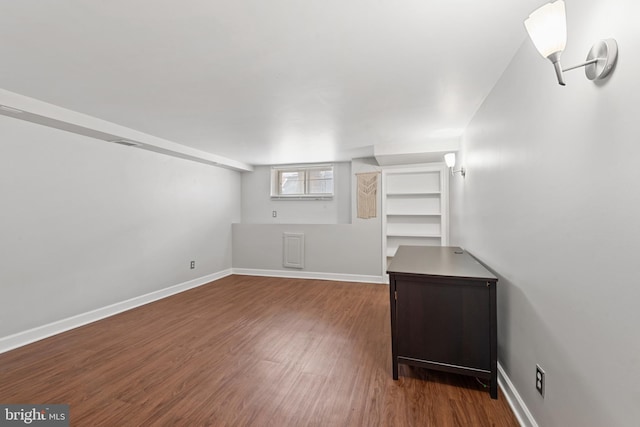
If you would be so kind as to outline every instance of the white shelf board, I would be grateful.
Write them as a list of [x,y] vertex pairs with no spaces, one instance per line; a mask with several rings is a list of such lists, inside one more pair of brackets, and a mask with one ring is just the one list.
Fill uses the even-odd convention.
[[401,237],[420,238],[442,238],[441,234],[425,233],[387,233],[387,237]]
[[428,192],[387,192],[386,196],[391,197],[397,197],[416,196],[436,196],[441,194],[441,192],[439,191],[432,191]]
[[415,212],[393,212],[387,213],[387,216],[441,216],[441,214],[439,213],[423,212],[417,212],[413,211]]
[[406,213],[402,212],[404,213],[387,213],[387,217],[392,216],[396,217],[397,216],[417,217],[428,216],[426,217],[436,216],[440,216],[443,214],[439,213]]

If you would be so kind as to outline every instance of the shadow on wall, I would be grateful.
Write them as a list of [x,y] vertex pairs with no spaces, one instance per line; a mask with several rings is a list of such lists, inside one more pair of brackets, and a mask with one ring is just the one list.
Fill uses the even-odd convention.
[[[571,354],[566,351],[566,345],[557,340],[551,341],[543,337],[552,337],[557,336],[551,330],[554,326],[547,323],[541,313],[535,311],[534,307],[521,288],[497,272],[491,270],[499,279],[497,288],[498,292],[498,358],[499,362],[523,399],[538,425],[542,426],[561,425],[562,419],[544,419],[541,414],[563,414],[567,410],[563,408],[552,408],[542,409],[543,405],[551,405],[559,401],[553,395],[566,395],[565,399],[575,400],[570,407],[596,407],[603,408],[593,390],[599,389],[597,375],[592,383],[586,383],[584,374],[572,368],[577,365],[574,360],[582,356],[578,354]],[[600,419],[594,418],[593,410],[590,414],[574,413],[569,414],[570,419],[563,419],[572,425],[591,426],[608,426],[615,415],[610,413],[600,414]],[[519,346],[528,346],[545,348],[539,352],[546,355],[546,359],[539,359],[539,354],[535,353],[529,354],[526,360],[504,359],[504,348],[515,348]],[[545,370],[545,398],[539,395],[535,387],[535,369],[537,363]],[[521,318],[542,328],[536,336],[527,336],[528,332],[523,331]],[[565,388],[567,384],[578,385],[575,390]],[[593,367],[599,375],[604,375],[600,367]],[[587,329],[575,333],[588,334]],[[522,340],[535,341],[526,343]]]

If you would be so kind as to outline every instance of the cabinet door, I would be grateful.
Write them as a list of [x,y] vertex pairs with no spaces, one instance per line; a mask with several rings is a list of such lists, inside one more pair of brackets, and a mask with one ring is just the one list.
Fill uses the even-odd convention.
[[482,282],[439,279],[423,281],[419,279],[396,278],[397,297],[396,308],[396,321],[398,356],[407,357],[427,362],[443,363],[456,366],[486,370],[490,371],[490,289]]

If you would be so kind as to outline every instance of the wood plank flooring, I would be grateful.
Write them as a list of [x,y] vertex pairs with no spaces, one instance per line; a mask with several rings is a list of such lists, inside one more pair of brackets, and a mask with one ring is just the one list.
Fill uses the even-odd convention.
[[498,426],[518,426],[502,393],[496,401],[472,378],[400,366],[400,380],[393,381],[391,371],[390,329],[388,287],[383,285],[243,276],[231,276],[212,283],[0,355],[0,403],[69,403],[72,426]]

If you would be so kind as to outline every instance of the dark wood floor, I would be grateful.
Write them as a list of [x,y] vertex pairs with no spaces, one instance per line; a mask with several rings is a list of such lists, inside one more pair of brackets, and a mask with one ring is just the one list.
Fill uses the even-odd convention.
[[241,276],[232,276],[180,294],[0,355],[0,403],[70,403],[71,426],[131,426],[140,425],[199,426],[518,426],[502,394],[495,400],[472,378],[400,366],[400,380],[392,381],[388,287],[382,285]]

